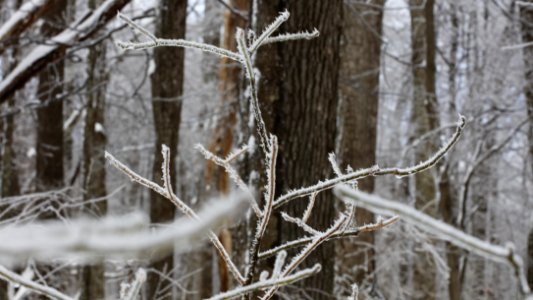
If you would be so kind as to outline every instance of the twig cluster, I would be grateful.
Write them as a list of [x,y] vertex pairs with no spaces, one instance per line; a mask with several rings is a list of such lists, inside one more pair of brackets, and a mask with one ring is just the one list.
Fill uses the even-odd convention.
[[[260,208],[257,200],[231,164],[236,155],[231,155],[227,158],[221,158],[210,152],[200,145],[195,146],[207,159],[224,168],[239,189],[250,195],[251,207],[258,219],[254,235],[247,253],[247,263],[243,276],[228,258],[224,260],[234,277],[241,286],[236,289],[212,298],[217,299],[236,297],[268,288],[261,298],[268,299],[272,297],[280,286],[317,273],[320,268],[319,266],[294,272],[301,263],[321,243],[336,238],[355,236],[362,232],[378,230],[395,222],[399,218],[393,217],[385,221],[353,228],[349,226],[353,216],[353,207],[343,212],[328,230],[322,232],[309,226],[307,222],[312,212],[317,194],[341,183],[351,183],[354,190],[357,186],[357,180],[368,176],[385,175],[405,176],[421,172],[435,165],[453,146],[457,141],[465,124],[465,119],[461,116],[457,129],[451,140],[447,143],[431,158],[415,166],[407,168],[381,168],[377,166],[355,171],[348,169],[347,173],[343,174],[332,156],[330,160],[337,177],[320,182],[315,185],[288,192],[276,198],[276,161],[278,153],[278,139],[267,131],[261,112],[257,91],[258,77],[253,65],[253,56],[259,48],[266,44],[285,41],[318,38],[318,31],[282,34],[283,35],[272,36],[277,30],[291,15],[285,10],[259,35],[254,33],[246,35],[243,29],[237,29],[236,36],[238,53],[213,46],[179,39],[175,40],[161,39],[156,37],[124,15],[119,15],[120,19],[148,38],[148,42],[135,43],[129,42],[118,42],[118,46],[124,49],[143,49],[163,46],[192,48],[211,53],[234,60],[242,65],[248,82],[250,102],[262,152],[266,156],[263,173],[267,180],[264,197],[264,205]],[[309,205],[300,218],[282,213],[284,220],[298,225],[308,235],[298,240],[290,241],[277,247],[261,252],[260,247],[273,211],[280,208],[293,199],[309,196]],[[272,277],[261,275],[256,283],[255,272],[258,260],[278,254]],[[157,191],[168,198],[176,198],[170,192],[155,186],[152,182],[131,175],[129,168],[125,173],[133,180]],[[302,246],[301,251],[292,258],[289,264],[282,268],[282,259],[287,255],[285,250]],[[223,248],[219,250],[215,236],[214,243],[219,253],[224,254]],[[178,208],[183,207],[184,203],[175,203]],[[237,152],[237,154],[244,153],[245,149]]]
[[353,204],[383,215],[398,215],[405,221],[410,223],[416,225],[423,230],[436,235],[440,238],[448,241],[456,246],[491,260],[498,262],[505,263],[512,267],[519,284],[520,289],[524,295],[529,295],[531,292],[527,282],[527,278],[524,271],[522,258],[516,253],[513,245],[509,243],[505,246],[498,246],[479,239],[449,225],[402,203],[384,199],[375,195],[371,195],[351,188],[345,185],[340,185],[334,188],[335,195],[345,202]]
[[[132,180],[156,192],[173,203],[179,211],[194,221],[185,236],[190,237],[206,234],[239,285],[238,287],[225,293],[214,296],[210,299],[225,299],[243,296],[249,297],[254,293],[262,292],[261,299],[270,299],[280,287],[316,274],[322,269],[319,264],[309,268],[297,270],[300,265],[319,245],[332,239],[357,236],[361,233],[379,230],[397,221],[398,217],[394,216],[387,220],[356,227],[351,226],[355,206],[349,206],[345,212],[341,212],[330,228],[323,232],[314,228],[307,224],[313,210],[316,197],[319,193],[343,183],[351,184],[348,190],[357,191],[357,180],[370,176],[387,175],[405,176],[421,172],[435,165],[453,146],[459,138],[466,120],[461,116],[455,133],[450,140],[431,158],[415,166],[406,168],[381,168],[376,166],[356,171],[349,169],[344,174],[331,154],[330,161],[336,176],[311,186],[301,188],[276,197],[276,162],[278,154],[278,138],[268,132],[262,117],[257,91],[258,78],[252,58],[259,48],[270,43],[316,38],[319,34],[316,29],[311,32],[289,33],[273,36],[276,31],[290,16],[289,12],[285,11],[259,35],[254,33],[247,35],[241,28],[236,31],[237,52],[210,45],[179,39],[175,40],[158,38],[126,16],[119,14],[119,18],[146,37],[150,41],[137,43],[129,42],[118,42],[118,46],[124,49],[135,50],[157,47],[180,47],[197,49],[232,59],[242,65],[248,81],[250,101],[262,152],[265,158],[263,174],[267,180],[262,207],[251,188],[246,185],[231,164],[238,156],[246,152],[245,147],[224,158],[218,157],[201,146],[195,146],[207,159],[224,168],[241,192],[239,198],[247,200],[257,219],[255,231],[247,253],[246,265],[243,273],[237,267],[215,233],[210,230],[221,217],[227,215],[228,211],[211,205],[205,214],[198,214],[176,195],[172,189],[170,174],[170,149],[163,145],[162,149],[163,163],[163,185],[144,178],[106,152],[106,158],[113,166],[125,174]],[[307,235],[297,240],[290,241],[271,249],[261,251],[261,243],[273,212],[289,202],[302,197],[310,197],[307,208],[302,216],[293,216],[283,213],[283,219],[300,227]],[[169,241],[174,241],[182,236],[173,231],[177,226],[170,226],[169,231],[162,231],[142,239],[151,243],[140,246],[133,243],[125,243],[121,250],[128,251],[141,248],[154,250]],[[91,244],[87,240],[70,242],[66,248],[70,250],[74,247],[82,250],[85,255],[97,253],[102,256],[108,250],[110,254],[119,249],[113,247],[113,243],[103,245],[95,238]],[[271,277],[265,272],[255,277],[258,261],[275,255],[277,256]],[[145,277],[141,270],[134,281],[122,293],[123,299],[130,299],[135,296]],[[287,249],[301,248],[286,264]],[[54,291],[45,291],[34,285],[33,290],[50,295],[61,295]],[[240,205],[228,206],[226,201],[225,206],[231,210]],[[91,223],[95,230],[103,229],[96,224]],[[39,255],[34,248],[30,255]],[[218,214],[208,212],[221,210]]]

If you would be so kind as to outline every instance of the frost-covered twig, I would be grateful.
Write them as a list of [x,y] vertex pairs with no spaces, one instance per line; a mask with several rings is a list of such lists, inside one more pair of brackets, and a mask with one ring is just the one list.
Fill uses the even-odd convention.
[[316,28],[311,32],[304,32],[292,33],[282,34],[272,37],[266,39],[262,44],[263,45],[280,42],[291,41],[296,40],[300,40],[304,39],[308,40],[316,38],[319,36],[319,32]]
[[130,284],[126,284],[121,287],[121,300],[135,300],[140,291],[142,286],[146,280],[147,277],[145,269],[139,268],[136,273],[134,279]]
[[348,300],[358,300],[359,290],[359,288],[357,284],[353,284],[352,287],[352,293],[350,297],[349,296]]
[[59,260],[73,260],[91,261],[106,258],[125,260],[124,259],[163,255],[173,250],[186,250],[202,241],[206,235],[212,233],[211,229],[219,227],[224,224],[228,217],[241,215],[247,207],[244,194],[237,194],[224,201],[218,200],[212,201],[207,208],[203,209],[197,220],[182,218],[164,227],[154,230],[149,228],[149,218],[143,215],[135,214],[120,217],[112,216],[96,220],[76,220],[67,224],[60,221],[33,223],[28,225],[10,226],[0,229],[0,241],[11,241],[7,243],[0,243],[0,262],[10,263],[24,262],[31,258],[44,261]]
[[257,92],[255,73],[252,62],[249,50],[246,46],[245,35],[242,29],[238,28],[236,33],[237,47],[241,56],[243,57],[242,65],[244,66],[246,76],[249,82],[249,85],[252,111],[256,122],[257,131],[260,138],[260,144],[263,150],[263,153],[267,154],[269,149],[268,140],[268,134],[266,130],[266,126],[261,113]]
[[306,209],[303,214],[302,219],[303,222],[307,222],[311,215],[312,210],[314,207],[315,202],[316,200],[316,196],[319,194],[315,192],[316,193],[312,193],[309,197],[309,201],[307,206]]
[[23,32],[45,12],[52,1],[50,0],[31,0],[26,2],[1,25],[0,30],[0,53],[1,55],[9,44],[9,40],[15,38]]
[[217,156],[213,153],[206,149],[202,145],[198,144],[195,147],[195,149],[202,153],[206,159],[211,161],[217,165],[223,167],[230,177],[235,183],[239,189],[248,194],[251,207],[258,218],[260,218],[262,213],[261,212],[253,194],[234,168],[230,165],[229,161],[234,158],[231,154],[227,159],[223,159]]
[[453,147],[460,137],[466,121],[465,117],[461,115],[454,134],[448,142],[443,146],[431,157],[427,160],[422,162],[415,166],[404,168],[382,168],[375,166],[365,169],[363,169],[320,182],[312,186],[290,191],[276,199],[274,203],[274,208],[276,209],[294,199],[306,196],[316,192],[318,192],[330,189],[339,184],[348,182],[371,176],[394,175],[400,177],[411,175],[417,173],[422,172],[432,167]]
[[5,280],[12,283],[18,284],[38,294],[46,296],[52,299],[65,300],[72,300],[76,299],[64,294],[53,288],[34,282],[23,277],[15,273],[0,265],[0,280]]
[[530,289],[527,283],[523,268],[523,262],[520,256],[515,251],[513,245],[500,246],[492,244],[465,233],[443,222],[433,218],[411,207],[401,203],[388,200],[356,190],[354,190],[345,185],[339,185],[334,190],[335,195],[345,202],[354,204],[374,212],[386,215],[398,215],[405,221],[410,223],[416,225],[423,230],[433,234],[459,247],[494,261],[506,263],[512,267],[518,280],[521,291],[526,295],[530,294]]
[[211,45],[179,39],[168,39],[158,38],[151,34],[150,32],[134,22],[129,18],[119,13],[118,17],[132,27],[147,37],[152,41],[138,43],[117,41],[117,46],[126,50],[138,50],[159,47],[180,47],[185,48],[198,49],[205,52],[209,52],[220,56],[229,58],[236,61],[242,61],[242,57],[237,53],[221,48]]
[[[369,224],[356,228],[344,230],[344,228],[336,232],[330,236],[328,240],[341,238],[352,237],[358,236],[360,233],[376,231],[383,228],[388,226],[396,222],[399,218],[395,216],[383,221],[373,224]],[[290,241],[286,243],[276,247],[267,250],[258,254],[258,259],[261,260],[271,257],[282,251],[285,251],[294,248],[303,246],[312,241],[314,237],[306,237],[296,240]]]
[[306,269],[296,272],[291,275],[279,278],[273,278],[266,280],[262,280],[255,283],[237,288],[233,290],[216,295],[207,300],[231,299],[242,296],[252,292],[268,288],[273,286],[278,287],[285,286],[314,275],[320,272],[321,268],[320,264],[316,264],[311,268]]
[[[115,167],[127,175],[132,181],[140,183],[140,184],[153,190],[169,200],[183,213],[190,218],[194,220],[201,220],[193,210],[174,194],[168,194],[168,191],[157,184],[141,176],[130,169],[119,161],[109,153],[105,151],[105,158]],[[208,236],[213,245],[224,261],[232,274],[239,283],[243,284],[245,280],[222,244],[214,232],[209,231]],[[163,167],[168,164],[165,160],[163,163]]]
[[5,76],[0,83],[0,103],[6,101],[16,90],[20,88],[41,70],[47,66],[50,62],[59,60],[67,54],[66,49],[70,48],[90,38],[110,20],[114,16],[114,12],[118,11],[127,4],[131,0],[106,0],[96,9],[89,14],[85,14],[77,21],[75,26],[69,27],[49,40],[50,41],[36,47],[25,56],[10,73]]
[[248,250],[248,261],[246,275],[246,283],[250,284],[255,273],[256,264],[260,245],[270,219],[272,211],[275,192],[276,182],[275,174],[276,170],[276,165],[278,150],[277,136],[271,135],[269,145],[270,143],[270,152],[267,156],[267,163],[268,169],[266,170],[267,182],[265,197],[265,204],[261,216],[257,221],[257,228],[250,246]]
[[293,223],[302,229],[306,232],[312,235],[316,235],[319,234],[319,231],[315,230],[315,229],[308,225],[301,219],[294,217],[291,216],[284,212],[281,212],[281,215],[283,219],[287,222]]
[[267,158],[268,165],[267,178],[267,191],[265,197],[265,205],[263,209],[263,215],[258,229],[257,236],[263,236],[270,218],[272,211],[275,192],[276,182],[275,171],[276,173],[276,163],[278,150],[278,146],[277,137],[271,134],[270,145],[270,152]]
[[[327,240],[343,225],[346,220],[346,216],[340,216],[335,222],[328,230],[313,237],[313,239],[300,253],[293,257],[291,261],[285,268],[282,272],[280,276],[282,278],[287,276],[299,266],[317,247]],[[263,300],[267,300],[271,298],[275,293],[280,286],[273,286],[260,298]]]
[[255,39],[252,44],[249,48],[248,51],[251,53],[255,52],[263,43],[263,42],[271,36],[283,23],[289,19],[290,15],[289,11],[284,11],[269,25],[267,27],[260,36]]

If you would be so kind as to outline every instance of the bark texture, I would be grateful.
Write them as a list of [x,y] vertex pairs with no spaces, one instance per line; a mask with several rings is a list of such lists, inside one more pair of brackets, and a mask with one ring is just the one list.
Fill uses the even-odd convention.
[[[340,39],[342,23],[342,1],[338,0],[324,1],[313,0],[309,1],[258,1],[256,31],[261,32],[264,27],[274,19],[261,17],[263,13],[267,14],[278,13],[286,9],[292,14],[280,31],[294,32],[316,28],[322,33],[319,38],[309,41],[298,41],[278,44],[265,48],[258,53],[258,65],[262,74],[259,94],[267,125],[279,139],[279,147],[277,184],[277,193],[283,193],[290,189],[313,184],[320,179],[330,177],[332,173],[327,158],[328,153],[333,152],[335,147]],[[333,243],[326,243],[317,249],[306,261],[304,265],[309,266],[317,262],[322,263],[322,272],[300,283],[299,294],[292,297],[303,297],[304,294],[313,299],[333,299],[334,260],[335,252]],[[308,224],[320,230],[330,227],[335,218],[334,200],[331,193],[325,192],[320,195]],[[283,242],[301,237],[305,234],[297,227],[285,222],[280,222],[278,226],[279,241]],[[301,217],[307,205],[306,198],[301,198],[281,208],[291,215]],[[269,67],[263,68],[266,63]]]
[[[176,162],[175,158],[178,152],[177,147],[181,114],[181,98],[183,90],[184,50],[180,48],[166,47],[154,48],[155,71],[151,76],[152,92],[152,105],[156,137],[152,175],[153,180],[160,182],[162,175],[162,161],[161,147],[163,143],[170,148],[170,176],[174,181],[176,176]],[[187,6],[187,0],[161,0],[156,33],[157,37],[179,39],[185,37]],[[148,274],[147,285],[148,299],[172,299],[172,283],[160,276],[159,272],[171,278],[174,267],[173,254],[170,255],[152,263],[150,267],[155,271]],[[169,223],[175,218],[175,207],[170,201],[152,191],[150,195],[150,215],[152,223]],[[172,182],[174,190],[176,185]]]
[[[525,68],[525,81],[524,92],[526,99],[527,111],[530,121],[528,134],[529,142],[529,155],[531,172],[533,172],[533,47],[523,47],[524,64]],[[529,43],[533,42],[533,8],[529,5],[522,5],[520,8],[520,14],[522,38],[522,43]],[[533,229],[531,229],[528,238],[527,264],[528,272],[528,282],[531,288],[533,285]]]
[[[101,43],[89,48],[87,76],[88,76],[86,102],[86,113],[83,150],[83,178],[84,200],[88,200],[105,197],[107,193],[106,189],[105,150],[106,145],[105,122],[106,90],[107,84],[106,51],[106,43]],[[103,261],[101,262],[96,262],[92,265],[83,267],[82,272],[82,288],[80,298],[84,300],[99,299],[105,299],[105,265]],[[90,202],[84,208],[84,213],[96,217],[102,217],[106,215],[107,211],[107,200],[101,200],[97,202]],[[94,9],[104,1],[101,0],[89,0],[89,8]]]
[[[344,168],[348,165],[355,169],[365,168],[376,164],[377,117],[378,113],[382,17],[384,0],[374,0],[369,3],[363,3],[355,1],[345,1],[341,53],[341,69],[339,85],[340,91],[340,143],[338,151],[340,167]],[[361,287],[363,283],[371,284],[373,272],[375,268],[374,253],[374,236],[371,232],[354,239],[342,239],[338,241],[337,256],[338,276],[347,276]],[[353,222],[358,225],[372,223],[374,217],[372,213],[363,209],[357,209]],[[366,192],[372,193],[374,189],[374,178],[371,177],[358,182],[358,188]],[[342,291],[351,291],[350,286],[343,286]]]
[[[435,93],[435,35],[433,11],[434,7],[434,0],[410,0],[411,16],[412,71],[413,87],[413,105],[411,119],[413,128],[411,137],[412,141],[426,133],[439,127],[438,105]],[[421,245],[415,245],[415,256],[413,270],[414,299],[436,299],[436,267],[430,253],[419,249]],[[436,185],[432,169],[414,176],[415,198],[415,208],[437,218]],[[423,161],[437,149],[436,138],[427,143],[423,143],[414,150],[414,162]]]

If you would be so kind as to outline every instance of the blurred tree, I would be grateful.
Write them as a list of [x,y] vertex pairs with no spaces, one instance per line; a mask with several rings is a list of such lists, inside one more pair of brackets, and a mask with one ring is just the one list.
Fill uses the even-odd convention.
[[[154,48],[155,70],[151,76],[152,94],[152,104],[155,132],[154,161],[152,171],[152,178],[156,181],[160,181],[162,177],[162,159],[161,148],[162,144],[167,145],[171,150],[170,169],[170,175],[172,179],[176,178],[176,169],[175,158],[178,152],[177,146],[178,142],[183,89],[184,65],[184,52],[183,48],[165,47]],[[187,9],[187,0],[161,0],[159,6],[159,14],[156,27],[156,36],[163,38],[170,38],[179,39],[185,37]],[[167,276],[172,277],[174,268],[173,253],[151,264],[152,271],[148,273],[147,285],[148,299],[172,299],[172,283],[164,277]],[[150,215],[152,223],[164,223],[172,221],[175,216],[175,205],[151,190],[150,205]],[[173,187],[175,191],[175,181]]]
[[[411,115],[411,123],[413,127],[411,134],[411,142],[424,134],[439,127],[438,102],[436,96],[436,69],[435,60],[436,46],[434,22],[434,0],[409,0],[411,16],[411,45],[412,49],[411,62],[413,86],[413,107]],[[414,299],[436,299],[436,267],[430,253],[422,250],[415,251],[415,258],[413,268]],[[437,186],[435,185],[434,170],[429,170],[414,176],[415,208],[437,218]],[[436,151],[438,139],[433,138],[414,149],[414,162],[422,161]],[[415,245],[415,249],[420,247]]]
[[[102,217],[106,215],[107,211],[107,200],[102,198],[107,194],[106,190],[105,149],[106,144],[105,123],[106,91],[108,79],[106,61],[106,43],[100,43],[90,47],[87,59],[87,75],[86,112],[83,145],[83,188],[84,194],[83,199],[86,201],[93,199],[100,198],[98,202],[88,201],[84,208],[85,213],[95,217]],[[82,274],[83,279],[80,299],[88,300],[93,299],[105,299],[105,267],[104,262],[96,262],[91,266],[87,266],[83,267]],[[89,8],[92,10],[96,9],[104,0],[89,0]]]
[[[530,43],[533,43],[533,5],[529,2],[525,2],[520,4],[520,15],[522,39],[523,43],[530,44],[523,48],[523,54],[525,73],[525,81],[524,92],[526,100],[527,112],[530,122],[528,133],[529,145],[529,155],[531,171],[533,174],[533,48]],[[532,228],[528,236],[528,248],[527,252],[528,256],[528,282],[531,288],[533,285],[533,230]]]
[[[218,75],[219,85],[220,107],[228,108],[226,112],[222,117],[218,118],[208,150],[220,157],[225,157],[230,154],[233,147],[236,116],[235,102],[238,101],[240,94],[240,82],[241,68],[239,64],[228,58],[222,58],[220,62],[220,67]],[[208,187],[208,194],[214,195],[219,194],[228,194],[230,191],[230,180],[228,175],[223,169],[216,165],[212,161],[208,161],[206,167],[205,178],[205,182]],[[245,28],[248,20],[226,8],[224,16],[222,47],[233,51],[237,51],[237,43],[235,37],[236,27]],[[223,260],[219,258],[218,263],[220,286],[220,291],[227,291],[230,287],[230,281],[231,277]],[[219,238],[226,249],[231,254],[233,249],[231,232],[227,229],[223,229],[219,234]],[[236,11],[241,12],[244,16],[249,8],[249,0],[230,0],[229,5]]]
[[[374,0],[369,2],[351,1],[344,1],[344,14],[339,85],[340,91],[339,116],[340,120],[339,137],[339,164],[343,170],[348,164],[355,170],[375,165],[376,161],[377,124],[379,97],[379,86],[382,24],[384,0]],[[374,233],[367,233],[355,239],[340,239],[337,244],[337,270],[339,276],[346,276],[361,286],[362,282],[374,281],[368,276],[372,276],[375,269],[374,248]],[[358,208],[353,222],[358,225],[373,223],[374,216],[371,212]],[[372,193],[374,189],[374,178],[370,177],[358,182],[358,188],[366,192]],[[351,291],[350,285],[342,286],[343,291]]]

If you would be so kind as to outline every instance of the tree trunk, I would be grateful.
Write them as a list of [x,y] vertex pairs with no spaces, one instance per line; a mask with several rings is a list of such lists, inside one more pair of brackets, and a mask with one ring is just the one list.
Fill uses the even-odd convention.
[[[0,192],[1,198],[6,197],[20,195],[20,187],[15,163],[16,155],[13,144],[15,124],[14,115],[10,114],[0,121],[1,135],[0,146],[1,152],[0,156],[1,188]],[[1,60],[9,62],[5,69],[12,69],[17,63],[19,54],[19,50],[14,47]],[[8,282],[4,280],[0,280],[0,299],[8,299]],[[8,111],[15,106],[16,99],[16,95],[12,95],[3,106],[2,112],[6,107]],[[17,215],[19,210],[12,210],[12,213],[4,214],[2,218],[9,219]],[[9,12],[9,8],[5,0],[0,0],[0,9]],[[21,0],[17,0],[15,9],[19,8],[21,4]],[[5,205],[0,204],[0,211],[4,211]],[[7,70],[1,70],[4,75]],[[18,43],[18,39],[15,39],[14,43]],[[1,21],[5,21],[2,15]]]
[[[344,16],[343,41],[341,51],[340,96],[339,111],[341,120],[340,135],[339,162],[342,168],[349,164],[354,170],[375,165],[376,158],[377,122],[379,95],[379,85],[382,21],[384,0],[374,0],[369,3],[349,2],[345,1]],[[342,239],[338,241],[337,254],[337,269],[340,276],[347,276],[361,287],[365,283],[372,286],[372,276],[375,269],[374,252],[374,236],[371,232],[360,236],[356,239]],[[354,223],[360,225],[372,223],[374,218],[371,212],[358,208],[356,212]],[[358,189],[371,193],[374,189],[374,178],[371,177],[358,182]],[[350,286],[343,286],[342,291],[351,291]]]
[[[87,101],[83,150],[83,178],[84,200],[89,200],[106,196],[106,180],[105,159],[104,155],[106,143],[105,126],[105,114],[107,78],[106,61],[106,43],[101,43],[90,48],[88,56],[88,64]],[[101,262],[95,262],[94,265],[82,267],[82,283],[80,299],[87,300],[105,298],[105,266],[103,261]],[[101,200],[97,202],[89,202],[84,208],[84,214],[97,217],[105,216],[107,212],[107,200]],[[89,3],[89,9],[95,9],[103,0],[91,0]]]
[[[525,70],[525,82],[524,93],[526,98],[527,112],[530,119],[529,129],[528,133],[530,162],[531,172],[533,172],[533,47],[523,47],[523,51]],[[533,42],[533,6],[524,4],[520,6],[520,14],[522,38],[522,43],[529,43]],[[528,282],[531,288],[533,285],[533,229],[531,230],[528,237],[528,267]]]
[[[277,186],[278,193],[283,193],[290,189],[313,184],[319,180],[330,177],[332,173],[327,157],[335,148],[338,76],[343,0],[268,1],[258,1],[257,11],[261,21],[263,12],[267,14],[288,10],[292,15],[280,31],[294,32],[316,28],[321,32],[320,37],[309,41],[298,41],[282,43],[266,48],[258,53],[258,61],[270,60],[270,68],[263,69],[264,64],[258,65],[262,73],[259,96],[265,112],[265,121],[279,139]],[[307,296],[313,299],[329,299],[333,296],[335,243],[326,243],[317,249],[305,262],[304,266],[310,266],[318,262],[322,264],[322,273],[301,282],[300,286]],[[335,218],[334,200],[330,192],[324,192],[319,196],[308,224],[322,231],[331,225]],[[296,226],[282,221],[278,226],[279,239],[281,243],[302,237],[304,233]],[[301,217],[307,205],[305,198],[298,199],[282,208],[290,215]],[[259,33],[263,30],[265,23],[260,23],[256,29]],[[265,90],[273,86],[273,91]]]
[[[449,99],[447,109],[447,116],[451,117],[457,112],[456,103],[456,89],[457,58],[459,38],[459,24],[457,4],[454,1],[450,2],[451,18],[451,36],[448,79],[449,89]],[[447,165],[444,169],[439,182],[440,198],[440,211],[442,215],[443,221],[453,226],[456,226],[455,222],[456,218],[457,200],[458,194],[453,189],[452,181],[450,177],[451,166]],[[462,287],[460,279],[460,261],[462,250],[447,241],[445,244],[447,262],[449,270],[448,289],[449,300],[461,300]]]
[[[412,67],[413,89],[413,107],[411,117],[411,122],[414,126],[411,137],[412,141],[424,134],[439,127],[439,117],[437,111],[438,104],[435,93],[435,36],[433,10],[434,6],[434,0],[410,0],[411,18]],[[416,251],[413,269],[413,280],[414,290],[413,299],[436,299],[436,267],[430,253],[425,251]],[[436,187],[433,172],[433,170],[414,175],[415,197],[415,208],[437,218],[436,193]],[[436,139],[432,139],[430,142],[416,148],[414,152],[414,162],[423,161],[436,150]],[[416,249],[422,245],[415,245]]]
[[[37,95],[41,105],[37,110],[37,130],[36,153],[36,191],[46,191],[60,188],[64,186],[63,141],[63,103],[64,61],[60,60],[55,63],[50,64],[39,73],[39,82],[37,90]],[[59,0],[54,2],[54,6],[42,17],[44,21],[41,27],[41,36],[46,39],[54,36],[63,30],[66,26],[64,16],[67,10],[67,0]],[[61,277],[66,274],[59,274],[47,282],[50,285],[63,291],[66,283]],[[61,204],[56,201],[54,201],[50,210],[39,216],[43,219],[51,219],[56,217],[55,211]],[[42,275],[50,271],[53,266],[47,265],[37,265],[37,271]],[[44,299],[44,296],[38,296],[39,299]]]
[[[219,87],[220,103],[221,107],[230,107],[229,111],[217,121],[211,142],[208,149],[220,157],[225,157],[230,154],[233,147],[235,125],[236,123],[236,110],[231,108],[233,103],[239,99],[240,91],[240,79],[241,69],[239,64],[228,58],[222,58],[220,63],[219,80]],[[218,193],[223,194],[228,194],[230,190],[230,180],[228,175],[223,169],[212,162],[208,161],[206,166],[205,181],[209,188],[208,194]],[[229,49],[233,51],[237,51],[237,44],[235,38],[236,27],[245,28],[247,21],[228,10],[224,12],[224,32],[222,44],[222,48]],[[218,256],[218,266],[221,291],[227,291],[230,287],[230,281],[231,277],[227,268],[223,260]],[[223,229],[219,235],[220,240],[230,255],[233,249],[232,240],[232,235],[228,229]],[[240,11],[245,12],[249,9],[248,0],[231,0],[229,4],[235,9]],[[243,249],[247,249],[245,245]]]
[[[184,50],[180,48],[166,47],[154,48],[155,72],[151,75],[152,91],[152,104],[156,137],[152,175],[153,180],[159,182],[163,176],[161,166],[163,161],[161,152],[162,144],[167,145],[171,150],[170,163],[170,177],[175,180],[176,170],[175,158],[178,151],[177,147],[181,114],[181,98],[183,91]],[[157,25],[156,36],[163,38],[173,38],[177,39],[185,37],[187,6],[187,0],[160,0],[160,12]],[[152,191],[150,199],[150,215],[152,223],[164,223],[171,222],[175,216],[175,207],[170,201]],[[172,287],[171,282],[165,279],[155,272],[149,272],[147,284],[148,299],[172,299]],[[156,271],[171,277],[174,266],[172,253],[166,257],[152,263],[150,267]],[[175,181],[171,182],[175,190]]]

